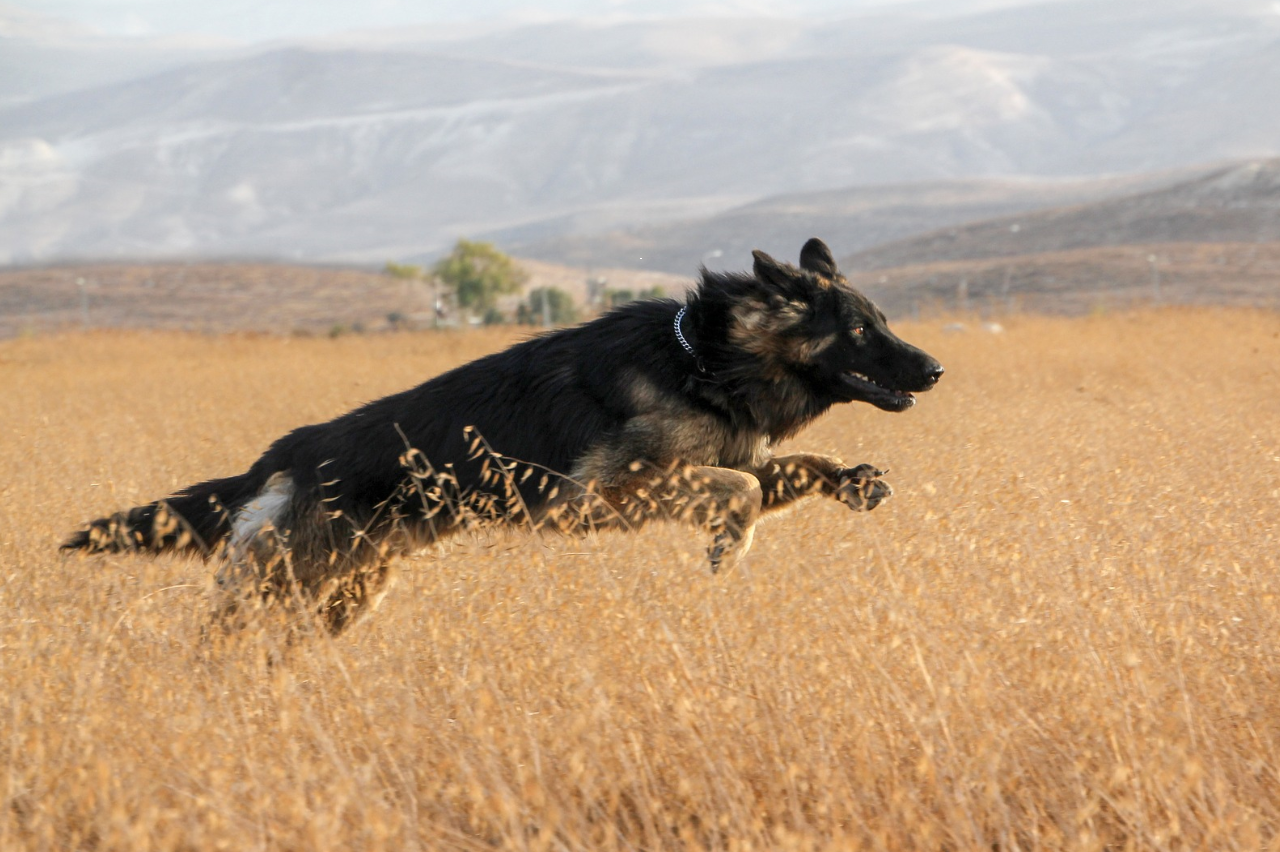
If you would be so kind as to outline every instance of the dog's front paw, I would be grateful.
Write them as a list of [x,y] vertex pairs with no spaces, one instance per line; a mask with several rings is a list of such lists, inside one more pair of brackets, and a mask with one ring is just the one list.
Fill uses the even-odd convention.
[[842,469],[839,474],[835,498],[856,511],[870,511],[893,494],[891,486],[880,478],[885,472],[869,464],[862,464],[855,467]]

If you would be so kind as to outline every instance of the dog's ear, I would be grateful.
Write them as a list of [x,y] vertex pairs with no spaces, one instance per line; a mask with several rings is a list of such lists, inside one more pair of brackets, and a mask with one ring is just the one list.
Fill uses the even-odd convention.
[[766,253],[757,249],[752,252],[754,260],[754,275],[757,280],[775,289],[788,293],[796,288],[797,271],[788,264],[779,263]]
[[835,260],[828,246],[821,240],[815,237],[807,241],[800,252],[800,267],[828,278],[836,278],[839,274]]

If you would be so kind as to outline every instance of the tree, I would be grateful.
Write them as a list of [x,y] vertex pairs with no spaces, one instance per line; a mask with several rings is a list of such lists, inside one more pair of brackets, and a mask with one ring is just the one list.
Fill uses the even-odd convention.
[[633,301],[639,300],[663,298],[666,294],[660,286],[653,287],[641,290],[637,293],[629,289],[619,289],[615,290],[609,289],[603,291],[603,300],[608,308],[616,308]]
[[635,300],[635,296],[633,291],[629,289],[606,290],[605,297],[606,303],[610,309],[616,308]]
[[545,287],[532,290],[529,294],[527,306],[522,304],[517,314],[518,322],[536,325],[565,325],[577,322],[578,314],[572,298],[567,292],[555,287]]
[[459,239],[451,253],[436,264],[432,272],[443,285],[453,291],[458,305],[475,313],[484,314],[495,307],[498,296],[517,293],[528,278],[527,273],[491,243]]
[[388,261],[385,266],[384,271],[389,275],[395,278],[405,280],[421,280],[424,276],[424,268],[418,265],[404,264],[399,264],[394,262]]

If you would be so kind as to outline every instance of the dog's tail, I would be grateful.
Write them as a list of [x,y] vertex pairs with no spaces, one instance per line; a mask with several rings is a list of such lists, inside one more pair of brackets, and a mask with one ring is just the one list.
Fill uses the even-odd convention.
[[66,540],[60,549],[94,553],[134,551],[157,553],[176,551],[208,556],[228,534],[236,512],[256,495],[262,484],[262,476],[252,470],[238,476],[206,481],[188,487],[165,499],[95,520]]

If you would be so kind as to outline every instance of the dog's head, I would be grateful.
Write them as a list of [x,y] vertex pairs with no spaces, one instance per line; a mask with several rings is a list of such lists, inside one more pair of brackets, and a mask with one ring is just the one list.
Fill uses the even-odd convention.
[[814,237],[801,250],[799,267],[779,262],[763,252],[754,251],[754,276],[738,278],[740,288],[729,311],[728,336],[735,345],[759,357],[775,375],[796,377],[823,403],[864,401],[890,412],[902,411],[915,404],[913,393],[931,390],[944,372],[937,359],[898,338],[888,327],[884,314],[865,296],[852,287],[839,271],[829,247]]

